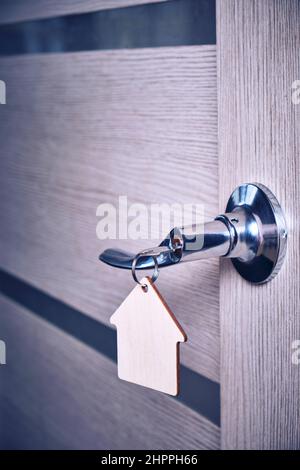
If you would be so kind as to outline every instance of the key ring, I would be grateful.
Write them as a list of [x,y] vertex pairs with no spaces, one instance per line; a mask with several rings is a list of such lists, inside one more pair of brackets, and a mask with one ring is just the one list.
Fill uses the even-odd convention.
[[151,282],[153,283],[157,280],[159,273],[158,263],[157,258],[154,254],[149,254],[146,249],[144,252],[141,252],[136,255],[132,263],[132,268],[131,268],[134,281],[140,285],[143,289],[144,291],[148,291],[148,287],[146,284],[142,284],[138,279],[136,275],[136,269],[137,261],[141,258],[149,257],[149,256],[153,258],[154,264],[154,271],[151,278]]

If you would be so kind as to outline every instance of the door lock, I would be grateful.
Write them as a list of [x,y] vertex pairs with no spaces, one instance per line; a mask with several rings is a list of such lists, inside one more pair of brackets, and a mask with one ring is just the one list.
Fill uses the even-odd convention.
[[281,267],[286,253],[287,231],[285,218],[279,203],[271,191],[261,183],[242,184],[234,190],[228,201],[225,213],[218,216],[213,220],[196,226],[175,227],[158,247],[151,248],[136,254],[129,253],[122,250],[110,249],[105,250],[99,257],[100,260],[112,266],[120,268],[131,269],[135,277],[135,269],[155,269],[154,276],[158,275],[158,268],[169,266],[184,262],[214,257],[226,257],[231,259],[235,268],[243,278],[253,283],[263,283],[275,278]]

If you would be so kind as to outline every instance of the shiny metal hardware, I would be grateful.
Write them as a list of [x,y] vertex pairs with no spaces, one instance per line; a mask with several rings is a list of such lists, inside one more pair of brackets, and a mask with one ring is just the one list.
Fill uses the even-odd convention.
[[149,249],[151,250],[145,250],[137,254],[134,259],[131,266],[132,274],[134,281],[140,285],[146,290],[148,289],[146,284],[141,283],[138,279],[136,275],[136,267],[139,259],[140,259],[146,256],[147,257],[152,256],[154,264],[154,271],[151,278],[151,282],[154,283],[158,277],[159,273],[159,270],[157,258],[159,254],[159,250],[155,249],[157,250]]
[[252,183],[239,186],[230,196],[225,213],[218,216],[213,220],[197,226],[183,227],[175,227],[158,247],[151,248],[135,255],[121,250],[107,249],[99,256],[100,260],[112,266],[131,270],[134,262],[134,269],[147,269],[174,265],[180,262],[194,261],[214,257],[224,257],[231,258],[234,266],[241,276],[252,283],[264,283],[274,278],[281,268],[286,251],[287,231],[284,215],[278,201],[269,189],[262,184]]

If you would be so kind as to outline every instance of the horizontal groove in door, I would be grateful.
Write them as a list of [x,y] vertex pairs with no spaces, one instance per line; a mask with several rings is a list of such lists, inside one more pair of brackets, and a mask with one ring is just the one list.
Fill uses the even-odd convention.
[[105,10],[77,15],[60,16],[53,18],[29,21],[5,25],[0,25],[0,55],[10,55],[48,53],[57,53],[112,49],[121,49],[172,46],[216,44],[215,2],[211,0],[177,0],[112,10]]
[[19,449],[45,448],[56,449],[214,449],[219,448],[220,432],[219,428],[195,412],[169,396],[127,383],[118,379],[116,366],[109,360],[81,342],[35,316],[28,311],[0,295],[0,323],[1,339],[5,340],[7,349],[7,364],[1,367],[0,403],[1,411],[0,448]]
[[38,19],[58,16],[72,14],[76,14],[105,9],[110,9],[153,3],[160,3],[169,0],[50,0],[1,0],[1,9],[0,24],[10,23],[15,22],[34,19]]
[[[117,204],[119,195],[127,195],[129,203],[203,203],[206,217],[211,217],[218,213],[216,58],[216,46],[189,47],[96,52],[60,55],[1,58],[0,63],[2,78],[7,82],[7,104],[1,107],[2,121],[0,131],[1,148],[0,195],[1,229],[0,267],[108,325],[110,316],[133,287],[131,273],[105,266],[98,261],[98,254],[109,246],[120,246],[125,249],[137,250],[154,244],[152,240],[98,240],[96,236],[96,207],[104,202]],[[219,273],[217,259],[162,270],[158,282],[159,288],[187,333],[189,341],[181,347],[182,363],[196,372],[215,381],[219,381]]]

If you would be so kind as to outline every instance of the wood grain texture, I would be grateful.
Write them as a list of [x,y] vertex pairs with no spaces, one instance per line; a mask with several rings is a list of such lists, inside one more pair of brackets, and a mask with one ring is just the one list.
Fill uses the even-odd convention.
[[1,14],[0,19],[0,24],[36,19],[53,17],[71,14],[76,14],[106,9],[111,9],[143,4],[163,2],[169,0],[49,0],[2,0],[0,10]]
[[[1,107],[0,140],[1,144],[0,201],[1,224],[0,243],[0,266],[80,310],[109,325],[109,318],[134,286],[129,272],[108,267],[98,261],[98,254],[106,248],[117,246],[134,252],[157,244],[159,240],[98,240],[96,236],[96,208],[101,203],[118,203],[118,195],[127,195],[129,203],[203,203],[206,218],[214,217],[218,210],[216,57],[215,46],[194,46],[187,47],[108,51],[55,55],[2,58],[0,62],[1,76],[7,83],[7,105]],[[219,378],[219,311],[218,260],[207,260],[161,270],[157,286],[189,337],[189,342],[181,346],[182,363],[217,382]]]
[[292,364],[292,342],[300,337],[300,300],[299,296],[300,266],[300,248],[299,225],[300,201],[299,179],[300,171],[299,159],[300,151],[300,106],[292,104],[292,82],[300,77],[300,3],[296,0],[255,0],[251,1],[229,0],[219,0],[217,16],[218,53],[219,119],[220,208],[224,207],[230,193],[239,183],[258,181],[269,187],[279,199],[285,211],[289,228],[287,257],[281,272],[271,283],[260,286],[252,286],[241,279],[233,269],[229,261],[222,262],[220,287],[221,333],[222,447],[228,449],[300,449],[300,367]]
[[0,397],[1,408],[0,445],[1,449],[150,449],[216,449],[219,445],[219,428],[172,398],[159,393],[119,381],[117,377],[115,364],[77,340],[33,315],[28,311],[2,296],[0,296],[0,336],[7,344],[7,365],[1,366]]

